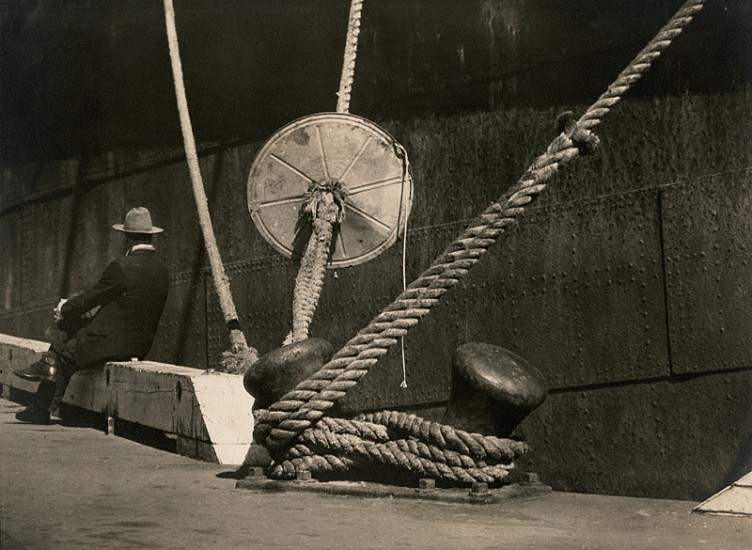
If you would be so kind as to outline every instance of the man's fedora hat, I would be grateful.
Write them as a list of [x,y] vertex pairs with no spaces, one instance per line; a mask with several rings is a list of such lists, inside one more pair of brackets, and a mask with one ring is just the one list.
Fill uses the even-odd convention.
[[146,207],[136,207],[130,209],[126,215],[123,224],[114,224],[112,227],[116,230],[128,233],[155,234],[163,232],[162,228],[152,225],[151,215]]

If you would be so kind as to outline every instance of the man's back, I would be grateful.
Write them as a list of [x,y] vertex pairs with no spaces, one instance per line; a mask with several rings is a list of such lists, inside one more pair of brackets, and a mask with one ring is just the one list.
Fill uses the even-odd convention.
[[109,264],[102,277],[95,286],[67,302],[62,311],[65,317],[82,314],[92,308],[101,305],[93,320],[79,331],[76,360],[83,369],[108,360],[127,359],[134,357],[142,358],[149,352],[168,294],[169,280],[167,267],[152,247],[143,249],[136,249]]
[[32,404],[15,416],[19,421],[40,424],[50,424],[50,415],[57,413],[72,375],[78,370],[92,368],[114,360],[143,359],[150,350],[167,297],[169,284],[168,269],[152,245],[153,236],[164,230],[152,224],[150,212],[144,206],[129,209],[123,224],[114,224],[112,228],[124,234],[129,253],[109,264],[95,285],[78,295],[67,300],[62,299],[54,310],[55,327],[51,327],[46,333],[50,341],[50,347],[37,362],[24,369],[14,370],[14,374],[24,379],[40,381]]

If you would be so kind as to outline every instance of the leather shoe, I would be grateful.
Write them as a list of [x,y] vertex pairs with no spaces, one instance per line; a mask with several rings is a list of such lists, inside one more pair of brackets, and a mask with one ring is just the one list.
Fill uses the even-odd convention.
[[31,406],[15,414],[15,418],[19,421],[34,424],[47,425],[51,424],[50,415],[48,411]]
[[49,410],[49,415],[51,419],[57,420],[61,420],[62,418],[59,407],[54,407]]
[[35,381],[48,380],[46,381],[56,382],[59,375],[59,370],[56,362],[51,362],[45,357],[26,368],[13,371],[15,375],[16,375],[27,380]]

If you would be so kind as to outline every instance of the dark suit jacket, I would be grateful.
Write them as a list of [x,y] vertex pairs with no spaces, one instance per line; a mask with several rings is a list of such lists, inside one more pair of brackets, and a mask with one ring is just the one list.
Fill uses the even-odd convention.
[[[144,358],[151,347],[168,293],[169,280],[167,267],[154,250],[139,249],[133,251],[109,264],[97,283],[91,288],[68,300],[61,308],[62,319],[58,323],[59,328],[70,331],[72,326],[77,328],[76,362],[80,368],[90,368],[111,360],[128,360],[132,358]],[[80,328],[81,316],[98,306],[102,306],[92,320]]]

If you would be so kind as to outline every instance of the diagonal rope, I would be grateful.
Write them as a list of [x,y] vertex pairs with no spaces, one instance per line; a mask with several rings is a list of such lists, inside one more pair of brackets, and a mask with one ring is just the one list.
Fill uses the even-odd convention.
[[562,132],[549,145],[545,153],[536,158],[516,184],[472,222],[430,267],[351,340],[319,371],[290,391],[259,416],[254,434],[257,441],[263,441],[272,454],[279,453],[304,431],[323,417],[326,411],[363,377],[381,356],[425,316],[444,294],[455,285],[485,253],[507,226],[514,224],[524,210],[545,187],[545,183],[557,170],[591,149],[598,141],[590,132],[619,100],[624,93],[648,70],[652,63],[702,8],[705,0],[688,0],[597,100],[577,121],[566,121]]
[[164,0],[166,29],[178,109],[186,156],[192,183],[192,187],[201,229],[211,268],[214,283],[223,315],[230,332],[230,338],[233,351],[251,351],[254,356],[256,350],[249,350],[245,337],[241,329],[230,289],[230,282],[222,263],[214,233],[206,195],[199,166],[194,136],[188,108],[176,29],[174,8],[172,0]]

